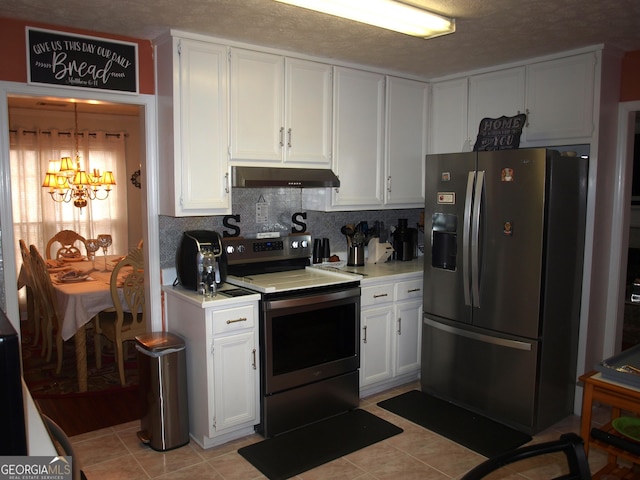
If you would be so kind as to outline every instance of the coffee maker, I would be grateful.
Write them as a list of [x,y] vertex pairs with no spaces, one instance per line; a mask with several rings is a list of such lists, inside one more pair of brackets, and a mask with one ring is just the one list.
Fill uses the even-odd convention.
[[221,237],[216,231],[198,230],[184,232],[176,254],[176,266],[177,280],[186,289],[199,291],[205,295],[213,295],[226,280],[227,272],[227,257],[222,245]]
[[408,261],[417,257],[417,250],[418,232],[416,228],[408,228],[408,219],[398,219],[398,226],[392,235],[393,237],[393,246],[394,250],[393,257],[395,260]]

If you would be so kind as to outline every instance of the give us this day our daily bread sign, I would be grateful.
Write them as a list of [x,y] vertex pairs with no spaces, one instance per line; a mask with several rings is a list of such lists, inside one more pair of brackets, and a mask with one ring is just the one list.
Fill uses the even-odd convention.
[[47,30],[30,27],[26,27],[28,83],[35,84],[43,84],[84,89],[94,89],[134,94],[138,93],[138,45],[134,43]]

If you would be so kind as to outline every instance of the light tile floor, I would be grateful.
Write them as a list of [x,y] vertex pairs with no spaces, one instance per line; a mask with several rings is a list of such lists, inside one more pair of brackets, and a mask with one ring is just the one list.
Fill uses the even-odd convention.
[[[72,437],[71,441],[88,480],[208,479],[215,480],[246,480],[267,478],[237,453],[239,447],[263,440],[259,435],[254,434],[220,446],[205,450],[192,441],[186,446],[165,452],[157,452],[140,443],[136,435],[141,425],[136,421]],[[296,476],[298,480],[366,480],[383,479],[404,480],[419,479],[424,480],[455,479],[484,460],[483,456],[378,407],[376,403],[420,386],[416,382],[361,400],[361,407],[403,428],[403,433]],[[559,474],[559,464],[552,461],[544,463],[530,461],[525,471],[511,472],[510,478],[538,480],[554,477]],[[556,440],[560,434],[571,431],[579,433],[579,417],[571,416],[534,437],[533,442]],[[596,471],[606,463],[606,455],[592,449],[589,456],[592,471]],[[607,413],[603,408],[601,414],[594,412],[595,424],[599,416],[604,423]]]

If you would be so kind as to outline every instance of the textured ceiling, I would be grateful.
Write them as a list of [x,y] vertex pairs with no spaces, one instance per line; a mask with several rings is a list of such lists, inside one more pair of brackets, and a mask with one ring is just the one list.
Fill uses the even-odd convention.
[[429,40],[424,40],[368,26],[268,0],[67,0],[56,2],[49,0],[1,0],[0,17],[29,20],[145,39],[153,39],[171,28],[365,65],[432,78],[596,44],[606,44],[624,51],[640,50],[640,0],[410,0],[434,11],[456,18],[457,33]]

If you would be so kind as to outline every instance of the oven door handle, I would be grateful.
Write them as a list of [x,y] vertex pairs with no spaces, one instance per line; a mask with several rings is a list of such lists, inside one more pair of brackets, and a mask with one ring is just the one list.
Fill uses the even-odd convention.
[[355,297],[360,298],[360,288],[356,287],[334,292],[322,293],[291,298],[284,298],[264,301],[264,306],[266,310],[273,310],[277,309],[301,307],[308,306],[314,304],[319,304],[347,299]]

